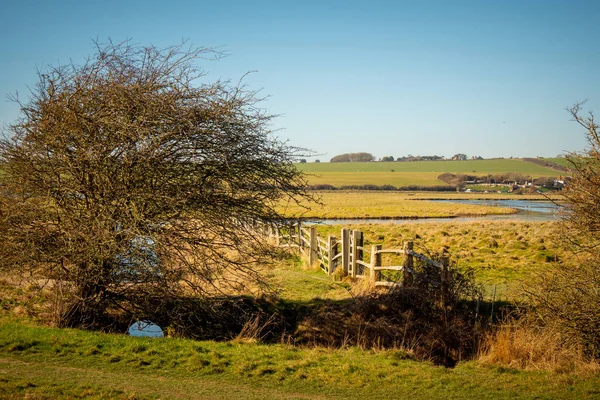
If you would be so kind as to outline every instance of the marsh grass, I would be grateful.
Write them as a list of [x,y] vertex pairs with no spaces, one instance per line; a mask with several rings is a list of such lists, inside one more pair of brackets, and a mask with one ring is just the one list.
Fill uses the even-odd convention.
[[[398,192],[344,192],[330,191],[328,192],[319,192],[320,204],[304,202],[299,204],[291,203],[281,204],[279,211],[291,218],[295,217],[310,218],[412,218],[472,216],[511,214],[517,211],[508,208],[439,202],[425,200],[428,196],[422,193],[418,193],[419,198],[415,198],[406,193]],[[431,200],[440,197],[430,196]],[[457,197],[453,195],[447,197]]]
[[[538,273],[560,267],[568,267],[570,260],[564,245],[558,237],[559,225],[555,222],[534,223],[515,221],[495,221],[493,222],[460,222],[413,224],[357,224],[349,227],[363,231],[365,245],[382,244],[384,248],[402,248],[403,242],[409,240],[414,241],[415,250],[424,254],[441,253],[449,254],[453,263],[457,264],[458,268],[474,268],[478,281],[486,286],[487,294],[490,298],[495,286],[498,299],[514,299],[518,294],[522,282],[531,279]],[[318,225],[318,234],[324,237],[328,235],[340,236],[340,226]],[[398,260],[384,258],[383,265],[391,265]]]

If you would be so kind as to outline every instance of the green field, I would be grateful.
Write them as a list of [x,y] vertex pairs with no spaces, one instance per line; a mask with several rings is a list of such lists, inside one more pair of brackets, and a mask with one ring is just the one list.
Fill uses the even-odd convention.
[[471,174],[480,176],[513,173],[517,173],[535,178],[543,176],[548,177],[559,177],[560,172],[518,159],[492,159],[490,160],[449,161],[388,162],[348,163],[304,163],[296,164],[297,168],[309,175],[308,179],[310,184],[329,184],[337,187],[345,185],[361,185],[365,184],[403,186],[415,185],[422,186],[438,186],[447,184],[436,178],[442,173],[465,174]]

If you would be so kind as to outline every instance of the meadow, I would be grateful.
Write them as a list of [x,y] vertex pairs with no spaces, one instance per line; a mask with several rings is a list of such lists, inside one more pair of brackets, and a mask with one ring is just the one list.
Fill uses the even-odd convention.
[[337,187],[348,185],[362,185],[366,184],[381,185],[392,185],[398,187],[414,185],[419,186],[446,186],[444,182],[437,179],[441,173],[468,174],[480,176],[516,173],[534,178],[541,177],[559,177],[561,172],[518,159],[491,159],[489,160],[443,161],[392,162],[318,163],[302,163],[296,164],[297,168],[308,174],[308,182],[313,185],[327,184]]
[[[280,204],[279,211],[290,218],[331,218],[337,219],[344,218],[424,218],[470,216],[512,214],[514,210],[507,208],[439,202],[429,200],[442,199],[475,198],[453,193],[443,195],[439,194],[413,193],[392,191],[323,191],[316,194],[317,202],[304,201],[299,204],[290,202]],[[488,198],[508,198],[491,194]],[[532,197],[543,199],[540,195]]]
[[[413,241],[415,251],[433,256],[444,254],[450,255],[451,264],[460,270],[473,269],[478,283],[484,286],[486,297],[491,298],[495,286],[499,297],[509,300],[518,299],[522,294],[520,290],[523,283],[534,281],[540,275],[560,265],[564,267],[577,260],[567,258],[566,246],[560,239],[560,228],[557,222],[547,222],[537,223],[513,221],[460,222],[409,224],[364,224],[350,225],[349,228],[364,232],[364,242],[367,247],[373,244],[382,244],[383,248],[401,248],[404,241]],[[316,229],[321,236],[333,235],[340,238],[340,226],[330,225],[321,225]],[[387,265],[396,265],[389,261]]]

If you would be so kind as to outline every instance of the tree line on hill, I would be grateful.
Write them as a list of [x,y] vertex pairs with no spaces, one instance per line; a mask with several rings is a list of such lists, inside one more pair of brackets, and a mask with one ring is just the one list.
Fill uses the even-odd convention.
[[[379,159],[380,162],[403,162],[426,161],[442,161],[446,160],[461,161],[468,160],[467,155],[460,153],[448,158],[448,159],[442,156],[433,155],[419,156],[420,155],[414,156],[410,154],[409,155],[396,158],[393,156],[385,156]],[[359,153],[346,153],[334,156],[329,162],[369,162],[378,161],[371,153],[361,152]],[[479,156],[472,156],[471,160],[480,160],[484,158]]]

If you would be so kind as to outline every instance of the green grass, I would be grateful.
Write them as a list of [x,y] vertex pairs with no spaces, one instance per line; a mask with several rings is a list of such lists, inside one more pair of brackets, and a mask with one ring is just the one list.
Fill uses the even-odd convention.
[[274,268],[267,269],[266,273],[266,277],[277,290],[278,296],[289,302],[305,302],[316,298],[336,300],[347,299],[351,297],[350,285],[346,283],[334,282],[332,278],[326,275],[317,267],[305,266],[301,259],[295,257],[288,262],[282,262]]
[[329,184],[337,187],[345,185],[361,185],[366,184],[404,186],[412,185],[427,186],[447,185],[436,178],[443,173],[484,175],[493,174],[518,173],[535,177],[545,176],[552,177],[559,176],[561,172],[517,159],[494,159],[492,160],[445,161],[391,162],[349,163],[302,163],[296,165],[300,170],[309,174],[308,179],[310,184]]
[[354,399],[359,398],[384,399],[409,397],[415,399],[547,399],[596,398],[600,393],[600,379],[598,375],[589,375],[518,370],[484,365],[474,362],[462,363],[453,369],[447,369],[424,362],[412,361],[405,352],[350,349],[300,348],[284,345],[266,345],[251,343],[221,343],[175,339],[148,339],[64,329],[56,329],[29,325],[23,322],[0,320],[0,398],[106,398],[267,399]]

